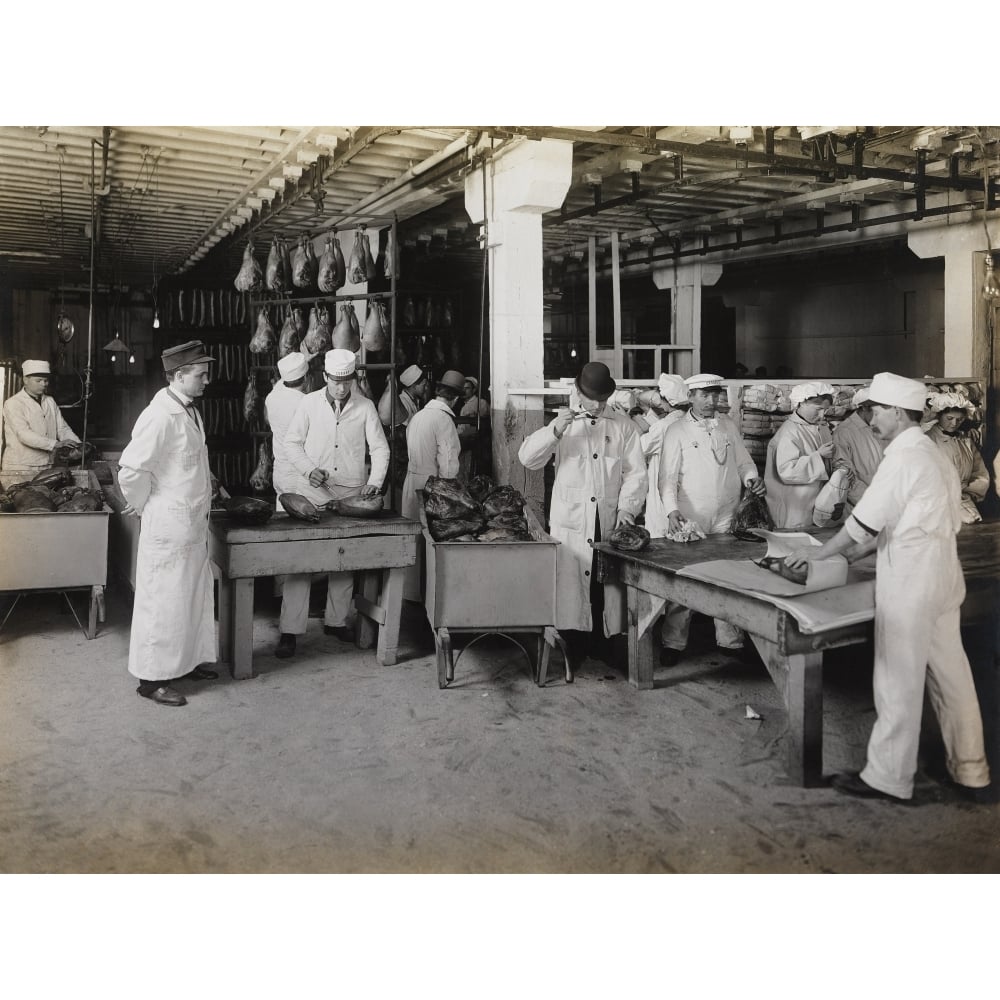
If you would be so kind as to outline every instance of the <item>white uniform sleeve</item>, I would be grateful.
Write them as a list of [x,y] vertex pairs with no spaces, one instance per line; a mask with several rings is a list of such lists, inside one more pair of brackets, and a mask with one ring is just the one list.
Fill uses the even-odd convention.
[[658,477],[658,487],[665,514],[669,514],[678,509],[677,489],[682,463],[682,443],[683,435],[682,424],[678,422],[668,428],[662,439]]
[[970,439],[969,444],[972,455],[973,467],[971,480],[963,487],[963,493],[978,502],[984,500],[989,484],[989,477],[981,454],[975,445]]
[[168,420],[163,414],[147,408],[136,421],[131,440],[120,456],[118,480],[124,498],[140,515],[149,497],[156,469],[164,449]]
[[368,447],[371,458],[371,469],[368,481],[369,486],[381,487],[387,473],[390,454],[388,444],[377,411],[373,405],[367,410],[365,429]]
[[625,434],[623,443],[622,472],[623,481],[617,505],[619,510],[637,516],[641,511],[645,502],[648,486],[648,475],[640,441],[640,435],[630,419],[624,426]]
[[58,442],[66,441],[80,443],[80,439],[64,419],[58,405],[54,403],[57,422],[57,432]]
[[456,478],[459,474],[461,445],[456,427],[447,415],[442,415],[442,431],[436,434],[437,454],[437,465],[440,475],[444,478]]
[[790,485],[804,485],[828,478],[824,461],[817,453],[802,454],[802,445],[797,436],[790,433],[781,435],[775,446],[775,469],[777,477],[783,482]]
[[734,450],[738,473],[741,481],[744,485],[759,477],[757,466],[748,451],[742,438],[738,432],[734,431],[733,435],[734,443]]
[[[4,432],[8,439],[15,437],[23,446],[45,451],[51,451],[57,445],[58,440],[41,435],[31,430],[21,408],[15,405],[14,399],[4,406]],[[31,405],[36,405],[33,401]]]
[[532,433],[523,441],[518,453],[519,460],[524,467],[530,470],[537,470],[543,468],[552,456],[556,453],[559,443],[552,429],[552,424],[549,424]]
[[312,471],[316,467],[316,463],[306,455],[304,447],[309,428],[309,407],[305,405],[299,405],[290,422],[284,438],[284,444],[287,459],[300,474],[307,478]]
[[[902,492],[898,487],[900,480],[905,478],[904,470],[896,462],[886,459],[879,467],[872,481],[845,524],[851,537],[861,541],[856,532],[858,526],[866,530],[865,538],[878,533],[888,524],[896,522],[901,514],[904,506]],[[855,530],[851,530],[853,522],[857,522],[854,526]]]

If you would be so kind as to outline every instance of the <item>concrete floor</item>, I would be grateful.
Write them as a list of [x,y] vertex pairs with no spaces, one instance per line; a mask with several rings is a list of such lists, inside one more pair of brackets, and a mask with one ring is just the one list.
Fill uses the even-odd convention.
[[[454,686],[438,690],[435,663],[412,622],[404,621],[400,664],[382,668],[371,653],[325,638],[317,618],[290,662],[273,658],[277,604],[260,581],[255,625],[256,679],[179,683],[190,704],[173,710],[139,698],[126,668],[131,593],[118,585],[108,589],[108,619],[92,642],[85,639],[58,594],[24,597],[0,635],[0,872],[17,872],[611,872],[1000,872],[1000,806],[973,806],[940,782],[941,742],[927,717],[916,808],[849,799],[828,788],[799,789],[783,773],[786,716],[762,664],[733,661],[710,647],[710,623],[696,619],[692,643],[703,647],[678,667],[658,670],[655,690],[637,693],[621,671],[588,659],[571,687],[564,684],[556,654],[546,690],[532,684],[524,658],[512,644],[492,636],[477,642],[458,662]],[[860,768],[873,717],[870,650],[857,647],[829,654],[825,682],[825,771]],[[747,704],[763,719],[746,719]],[[990,735],[994,772],[1000,770]]]

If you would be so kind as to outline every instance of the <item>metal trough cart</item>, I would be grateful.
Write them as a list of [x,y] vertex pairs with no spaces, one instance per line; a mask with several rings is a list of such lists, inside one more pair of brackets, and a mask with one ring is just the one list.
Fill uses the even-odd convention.
[[[14,592],[13,601],[0,622],[1,629],[24,592],[62,592],[77,622],[89,640],[95,637],[98,623],[105,620],[104,590],[107,578],[108,532],[110,511],[106,506],[102,511],[72,513],[44,512],[0,514],[0,592]],[[84,626],[66,592],[81,589],[90,589],[88,625]],[[76,485],[98,489],[97,477],[90,470],[72,470]],[[22,473],[6,471],[0,477],[3,487],[31,478],[38,470]]]
[[[566,683],[572,683],[573,676],[565,644],[555,627],[557,541],[547,534],[529,508],[524,508],[533,542],[436,542],[429,533],[425,512],[420,510],[426,557],[426,612],[435,636],[439,688],[445,688],[454,678],[453,634],[479,633],[472,642],[488,634],[504,635],[520,647],[532,665],[533,676],[539,687],[546,684],[550,649],[558,644],[564,657]],[[525,633],[537,635],[535,662],[510,633]]]

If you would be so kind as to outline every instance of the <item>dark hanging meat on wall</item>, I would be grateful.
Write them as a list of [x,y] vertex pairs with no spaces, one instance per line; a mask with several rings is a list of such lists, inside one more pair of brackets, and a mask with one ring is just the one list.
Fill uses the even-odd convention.
[[311,288],[317,280],[317,262],[312,250],[312,245],[305,235],[299,235],[298,244],[292,258],[292,281],[295,287],[303,289]]
[[355,336],[360,339],[361,330],[360,329],[360,324],[353,303],[349,302],[346,305],[348,316],[350,322]]
[[332,347],[357,352],[360,348],[360,337],[355,331],[349,313],[349,305],[340,305],[338,321],[332,333]]
[[281,294],[286,291],[285,276],[281,256],[281,251],[277,236],[272,241],[269,251],[265,272],[265,281],[267,289],[277,294]]
[[263,277],[260,266],[254,257],[254,244],[249,240],[244,250],[241,267],[234,281],[235,288],[240,292],[252,292],[261,291],[263,284]]
[[258,422],[261,406],[261,400],[257,389],[255,376],[251,376],[247,384],[244,396],[244,405],[243,407],[244,417],[247,423],[254,425]]
[[292,311],[292,315],[296,330],[301,338],[304,336],[307,330],[307,324],[305,311],[302,306],[293,306]]
[[263,492],[270,488],[273,465],[270,442],[266,438],[259,447],[259,457],[257,466],[249,480],[250,485],[255,492]]
[[321,293],[335,293],[339,285],[337,284],[338,268],[333,246],[336,237],[332,234],[328,234],[325,239],[325,247],[319,261],[317,284]]
[[334,230],[333,251],[337,267],[336,288],[338,289],[346,283],[347,275],[347,268],[339,239],[336,236],[336,230]]
[[375,262],[372,256],[369,236],[366,232],[362,234],[363,257],[366,279],[370,281],[377,277],[377,272]]
[[291,310],[289,310],[281,329],[278,341],[278,358],[284,357],[288,354],[298,349],[300,338]]
[[276,344],[275,332],[268,315],[267,307],[260,307],[258,314],[258,320],[255,333],[249,345],[249,350],[253,353],[258,354],[273,350]]
[[303,350],[314,356],[330,349],[330,333],[328,324],[320,324],[319,313],[315,306],[310,311],[308,330],[302,342]]
[[375,401],[374,395],[367,377],[366,371],[362,369],[358,369],[356,373],[356,384],[359,392],[374,403]]
[[356,230],[348,268],[348,280],[353,284],[360,284],[365,282],[367,278],[364,255],[364,250],[361,239],[361,232]]
[[279,250],[282,268],[284,276],[284,290],[289,293],[293,286],[291,258],[287,242],[283,237],[279,241]]
[[362,340],[366,350],[375,352],[385,350],[388,346],[388,341],[383,329],[378,307],[378,303],[372,302],[369,307],[364,328],[364,334]]
[[394,255],[395,250],[392,235],[392,231],[390,228],[387,232],[383,261],[383,269],[384,277],[388,280],[392,279],[395,266]]

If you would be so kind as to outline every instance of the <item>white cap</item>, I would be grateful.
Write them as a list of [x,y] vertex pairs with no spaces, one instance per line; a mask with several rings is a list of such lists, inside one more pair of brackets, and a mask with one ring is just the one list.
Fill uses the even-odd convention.
[[861,387],[856,390],[852,398],[851,404],[853,408],[857,409],[860,405],[871,402],[868,387]]
[[955,392],[931,392],[928,397],[927,404],[932,412],[939,413],[948,409],[962,409],[971,414],[975,412],[975,404],[967,397]]
[[278,360],[277,364],[282,380],[286,382],[296,381],[304,376],[308,369],[308,362],[303,354],[299,352],[291,352]]
[[332,349],[326,353],[324,367],[326,373],[335,379],[349,379],[355,376],[357,358],[354,352],[344,349]]
[[417,383],[422,378],[424,374],[423,370],[416,364],[412,364],[403,371],[399,376],[399,382],[405,387],[410,387]]
[[675,405],[687,402],[687,395],[688,389],[683,378],[677,375],[665,373],[661,373],[658,380],[658,390],[661,396],[668,404]]
[[928,393],[923,383],[888,372],[882,372],[874,376],[869,391],[869,398],[871,402],[889,406],[895,406],[914,411],[923,411]]
[[684,384],[687,386],[688,390],[716,388],[725,388],[724,383],[724,379],[720,376],[707,373],[700,373],[684,379]]
[[829,396],[832,400],[836,393],[832,385],[824,382],[815,381],[797,384],[792,387],[789,394],[789,398],[793,408],[811,398],[821,396]]
[[51,375],[49,362],[42,360],[25,360],[22,365],[22,377],[27,377],[33,375]]

